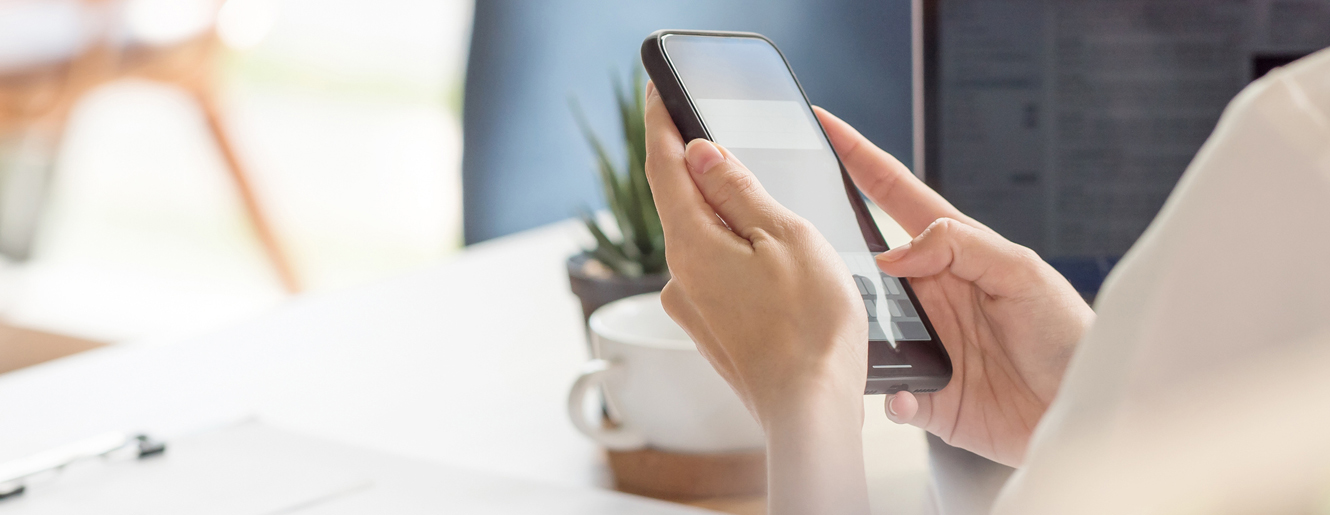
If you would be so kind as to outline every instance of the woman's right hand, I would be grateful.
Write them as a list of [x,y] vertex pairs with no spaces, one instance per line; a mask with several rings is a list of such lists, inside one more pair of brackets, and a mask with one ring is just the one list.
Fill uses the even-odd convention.
[[915,239],[878,257],[879,267],[888,274],[908,278],[950,356],[954,371],[949,385],[936,393],[913,394],[904,392],[887,397],[885,409],[890,420],[919,426],[949,443],[1001,463],[1017,467],[1023,459],[1031,433],[1055,395],[1075,346],[1096,318],[1092,310],[1061,275],[1029,249],[1009,241],[960,212],[922,182],[892,156],[873,145],[849,125],[819,107],[816,113],[857,186]]

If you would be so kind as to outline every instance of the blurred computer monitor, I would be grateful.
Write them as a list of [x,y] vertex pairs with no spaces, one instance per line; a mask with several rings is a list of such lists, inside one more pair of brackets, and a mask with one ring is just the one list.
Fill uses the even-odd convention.
[[1330,45],[1330,0],[1266,1],[1217,0],[915,0],[915,170],[960,209],[1013,240],[1034,249],[1058,268],[1082,293],[1091,297],[1108,271],[1146,229],[1229,102],[1245,85],[1276,67]]

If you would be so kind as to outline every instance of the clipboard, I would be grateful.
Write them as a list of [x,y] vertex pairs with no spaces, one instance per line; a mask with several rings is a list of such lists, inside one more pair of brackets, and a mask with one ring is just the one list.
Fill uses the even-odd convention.
[[343,515],[369,513],[391,513],[401,515],[449,513],[523,513],[695,515],[715,512],[598,489],[565,487],[502,477],[398,457],[393,455],[290,433],[251,420],[167,443],[167,451],[145,459],[86,460],[46,477],[33,476],[23,494],[0,500],[0,513],[7,515],[66,515],[94,513],[105,515],[201,514],[206,515]]
[[104,514],[160,514],[174,513],[252,515],[287,513],[303,505],[340,494],[372,487],[372,478],[325,444],[277,431],[257,422],[247,422],[171,442],[168,451],[141,459],[83,460],[47,474],[33,476],[26,484],[24,493],[0,501],[0,509],[5,515],[99,513]]

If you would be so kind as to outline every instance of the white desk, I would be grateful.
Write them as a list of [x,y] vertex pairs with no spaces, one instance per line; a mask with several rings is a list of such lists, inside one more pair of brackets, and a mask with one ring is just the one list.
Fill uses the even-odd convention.
[[[403,455],[555,484],[609,486],[608,472],[596,447],[573,429],[564,412],[566,389],[587,357],[579,307],[568,288],[564,259],[578,250],[579,230],[576,223],[561,223],[474,246],[448,263],[379,284],[333,294],[301,298],[265,316],[208,337],[162,347],[117,346],[86,353],[0,376],[0,461],[110,430],[145,430],[167,437],[251,413],[278,427]],[[891,425],[882,414],[881,398],[867,401],[866,449],[875,505],[896,513],[915,513],[924,501],[926,452],[920,431]]]

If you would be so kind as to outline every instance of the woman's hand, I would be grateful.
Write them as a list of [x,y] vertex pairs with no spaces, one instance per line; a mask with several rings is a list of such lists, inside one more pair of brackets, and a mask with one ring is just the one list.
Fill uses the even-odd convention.
[[867,511],[861,440],[868,329],[861,299],[843,262],[827,241],[808,222],[776,203],[746,168],[728,151],[702,139],[685,145],[653,86],[647,87],[647,174],[665,233],[667,258],[672,278],[661,294],[665,310],[687,331],[700,350],[739,395],[764,428],[768,442],[769,492],[771,513],[847,513]]
[[1021,464],[1030,435],[1056,393],[1075,345],[1095,319],[1093,311],[1058,272],[1028,249],[1011,242],[956,210],[890,155],[873,145],[847,124],[822,109],[814,109],[857,186],[914,237],[914,241],[878,256],[879,267],[888,274],[908,278],[953,362],[953,376],[948,386],[937,392],[916,395],[906,392],[887,397],[886,412],[891,420],[924,428],[949,443],[1010,466]]

